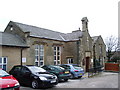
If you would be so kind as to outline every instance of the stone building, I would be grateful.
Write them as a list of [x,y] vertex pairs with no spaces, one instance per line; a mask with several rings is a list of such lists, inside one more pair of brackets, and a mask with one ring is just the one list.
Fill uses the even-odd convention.
[[104,62],[106,61],[104,61],[106,58],[106,54],[105,49],[106,51],[106,46],[101,36],[94,36],[93,38],[92,36],[93,42],[93,60],[96,60],[94,61],[96,66],[98,65],[96,64],[101,64],[99,65],[104,66]]
[[[7,70],[9,71],[12,67],[14,65],[21,64],[22,52],[21,53],[22,49],[27,48],[28,48],[28,47],[25,42],[21,39],[20,40],[19,36],[7,33],[1,32],[0,33],[0,68],[4,68],[2,69]],[[25,54],[24,52],[24,54],[23,57]]]
[[[47,65],[50,64],[54,65],[63,64],[69,63],[78,64],[84,68],[86,72],[87,70],[93,67],[93,48],[94,42],[93,44],[93,39],[90,35],[88,29],[88,21],[87,17],[83,17],[81,21],[82,21],[82,30],[78,29],[80,30],[73,31],[72,33],[67,33],[67,34],[54,31],[43,28],[38,27],[30,25],[20,23],[16,22],[10,21],[5,30],[1,34],[2,40],[0,43],[2,51],[1,58],[0,56],[0,61],[4,62],[4,57],[6,57],[6,70],[9,71],[13,66],[17,64],[28,65],[35,65],[39,66],[47,64]],[[105,54],[106,50],[105,52],[105,48],[103,48],[102,52],[104,52],[103,54]],[[101,58],[101,59],[103,62],[105,58]],[[4,35],[8,35],[10,37],[8,37]],[[3,67],[3,64],[1,64],[1,67]],[[105,47],[105,44],[101,44],[104,45]]]

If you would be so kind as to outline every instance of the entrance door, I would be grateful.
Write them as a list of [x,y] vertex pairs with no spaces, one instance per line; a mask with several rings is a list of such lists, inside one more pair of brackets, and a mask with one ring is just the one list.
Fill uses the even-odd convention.
[[69,64],[73,64],[73,58],[69,58],[67,59],[68,63]]
[[90,57],[86,57],[86,72],[90,71],[89,70],[90,61]]

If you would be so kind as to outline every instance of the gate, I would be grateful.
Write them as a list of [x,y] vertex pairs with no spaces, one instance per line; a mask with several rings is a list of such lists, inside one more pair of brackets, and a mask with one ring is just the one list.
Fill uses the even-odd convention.
[[119,64],[115,63],[105,63],[105,71],[119,71]]

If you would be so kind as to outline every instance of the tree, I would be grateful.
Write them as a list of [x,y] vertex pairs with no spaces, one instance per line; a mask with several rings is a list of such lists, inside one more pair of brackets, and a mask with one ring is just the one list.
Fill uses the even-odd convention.
[[119,60],[120,62],[120,56],[116,55],[118,56],[113,56],[111,59],[112,62],[117,62]]
[[118,38],[115,37],[111,35],[110,37],[107,37],[105,43],[106,41],[106,46],[107,56],[108,60],[111,60],[112,56],[114,55],[117,50],[118,52],[119,46]]

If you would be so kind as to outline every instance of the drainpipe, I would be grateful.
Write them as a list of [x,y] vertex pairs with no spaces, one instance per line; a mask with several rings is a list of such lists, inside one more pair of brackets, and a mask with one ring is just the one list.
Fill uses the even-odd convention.
[[77,41],[77,64],[79,64],[79,41]]
[[22,53],[23,49],[22,47],[20,51],[21,55],[21,64],[19,65],[22,65]]
[[80,50],[80,37],[79,40],[77,42],[77,63],[79,66],[80,62],[80,52],[79,54]]
[[94,43],[93,50],[93,66],[95,69],[96,65],[96,55],[95,52],[96,54],[95,49],[95,45]]

